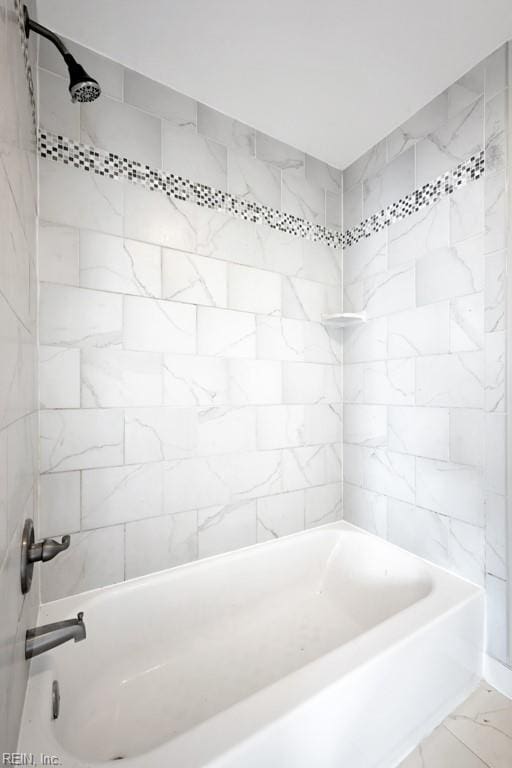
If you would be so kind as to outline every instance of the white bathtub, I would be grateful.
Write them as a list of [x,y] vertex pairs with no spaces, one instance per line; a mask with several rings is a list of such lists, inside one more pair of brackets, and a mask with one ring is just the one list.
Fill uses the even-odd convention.
[[[169,768],[392,768],[476,686],[480,677],[483,642],[484,604],[483,590],[346,523],[338,523],[41,606],[39,624],[71,617],[83,609],[88,639],[78,644],[68,643],[33,660],[19,742],[20,751],[58,755],[66,768],[102,765],[122,757],[127,768],[162,766]],[[61,686],[61,710],[59,719],[51,721],[51,684],[56,678]]]

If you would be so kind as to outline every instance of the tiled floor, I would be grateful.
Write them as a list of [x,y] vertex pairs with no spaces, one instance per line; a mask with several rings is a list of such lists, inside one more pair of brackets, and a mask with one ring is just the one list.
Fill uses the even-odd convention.
[[460,707],[451,715],[402,762],[399,768],[512,768],[512,700],[505,697],[483,682],[478,690]]

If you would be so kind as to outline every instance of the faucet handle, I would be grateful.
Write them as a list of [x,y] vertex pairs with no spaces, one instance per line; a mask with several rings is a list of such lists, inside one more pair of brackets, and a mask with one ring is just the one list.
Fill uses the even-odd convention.
[[70,535],[64,535],[60,543],[53,539],[47,538],[43,540],[41,547],[41,561],[46,562],[52,559],[61,552],[69,548],[71,539]]

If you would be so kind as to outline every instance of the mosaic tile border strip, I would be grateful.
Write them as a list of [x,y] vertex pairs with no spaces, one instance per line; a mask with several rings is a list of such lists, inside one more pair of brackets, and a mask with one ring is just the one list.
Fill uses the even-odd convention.
[[361,224],[342,233],[260,204],[247,201],[223,191],[176,175],[66,138],[40,130],[38,145],[40,156],[115,180],[124,180],[152,191],[159,191],[170,197],[229,214],[237,218],[256,223],[262,223],[272,228],[294,236],[325,244],[333,248],[346,248],[358,242],[432,204],[461,187],[483,175],[485,164],[484,150],[468,159],[453,169],[364,220]]
[[485,151],[481,150],[478,154],[470,157],[470,158],[431,182],[427,183],[417,190],[369,217],[357,226],[343,233],[343,247],[349,247],[362,239],[367,238],[386,227],[415,213],[424,208],[437,202],[446,195],[450,195],[457,189],[472,181],[479,179],[483,175],[485,168]]
[[200,206],[227,213],[237,218],[256,223],[263,223],[274,229],[336,248],[342,247],[342,233],[260,204],[248,201],[223,191],[135,161],[43,131],[39,131],[39,153],[42,158],[49,158],[111,179],[124,180],[152,191],[159,191],[175,199],[194,203]]

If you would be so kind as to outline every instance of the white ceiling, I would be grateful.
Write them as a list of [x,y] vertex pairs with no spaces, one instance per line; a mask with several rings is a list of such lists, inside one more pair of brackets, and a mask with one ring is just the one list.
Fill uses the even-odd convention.
[[38,0],[39,21],[66,36],[301,149],[342,168],[346,166],[506,40],[512,37],[512,0],[257,0],[64,0]]

